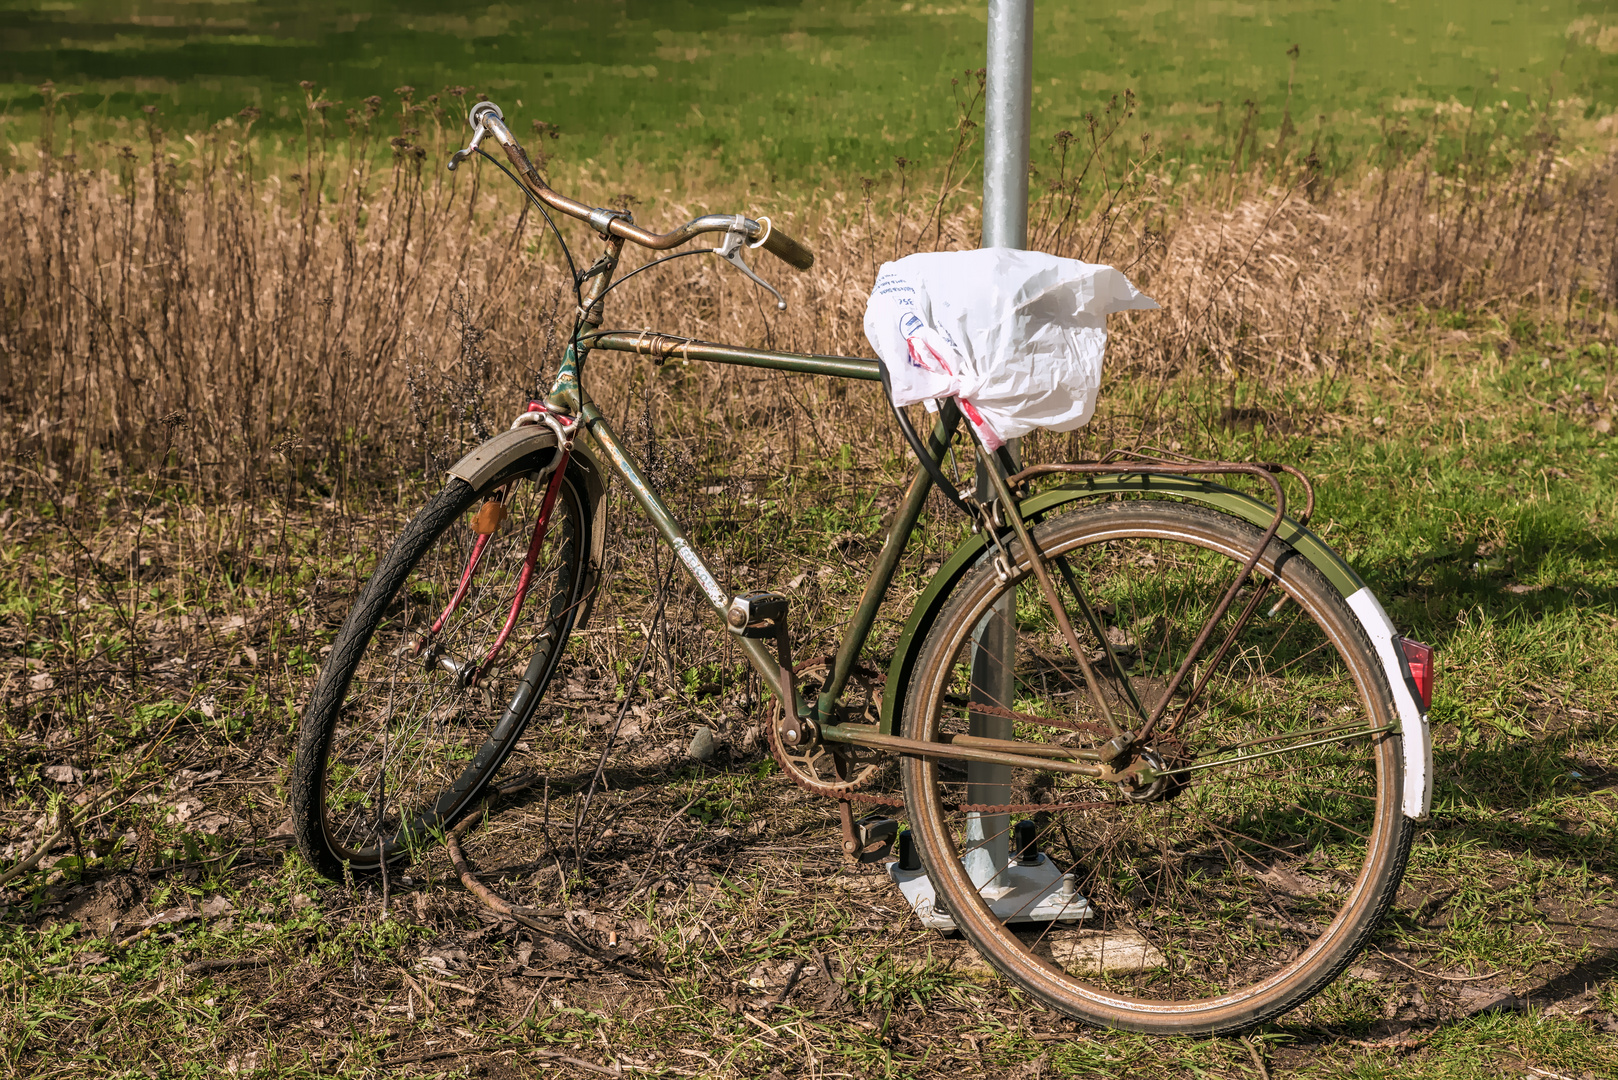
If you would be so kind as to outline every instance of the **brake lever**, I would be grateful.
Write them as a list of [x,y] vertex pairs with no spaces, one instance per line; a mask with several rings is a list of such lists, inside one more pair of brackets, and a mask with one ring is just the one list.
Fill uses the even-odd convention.
[[737,215],[720,246],[709,250],[731,262],[748,277],[775,296],[778,310],[785,310],[787,305],[784,299],[776,289],[756,274],[745,262],[742,254],[743,244],[749,239],[746,229],[747,219],[742,215]]

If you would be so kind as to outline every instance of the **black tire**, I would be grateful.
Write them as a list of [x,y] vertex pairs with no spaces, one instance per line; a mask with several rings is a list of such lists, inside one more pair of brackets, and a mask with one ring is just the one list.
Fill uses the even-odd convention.
[[[340,630],[303,717],[291,785],[292,814],[299,850],[320,873],[335,880],[409,860],[410,853],[446,830],[474,804],[518,741],[554,673],[585,596],[590,522],[583,476],[571,465],[561,481],[521,615],[492,665],[468,688],[466,675],[480,667],[505,622],[550,476],[534,470],[511,473],[477,490],[455,477],[406,527],[378,566]],[[437,633],[425,633],[440,616],[461,580],[476,535],[472,523],[488,497],[503,489],[507,513],[486,546],[465,597]],[[547,453],[523,467],[539,471],[550,462]]]
[[[930,878],[953,921],[995,967],[1046,1004],[1082,1022],[1161,1034],[1211,1034],[1243,1030],[1296,1007],[1331,982],[1362,948],[1397,893],[1413,831],[1402,811],[1401,738],[1383,729],[1398,716],[1379,662],[1358,621],[1325,577],[1287,546],[1273,541],[1258,569],[1262,601],[1178,727],[1148,746],[1166,767],[1215,766],[1175,775],[1152,792],[1048,770],[1014,768],[996,778],[976,766],[970,790],[966,763],[906,756],[902,769],[906,802]],[[1131,731],[1143,726],[1089,621],[1072,597],[1071,582],[1079,582],[1147,714],[1154,708],[1201,626],[1262,536],[1253,525],[1206,509],[1163,499],[1093,504],[1041,524],[1032,537],[1045,556],[1114,715]],[[924,741],[985,732],[994,716],[971,727],[966,715],[972,684],[989,685],[988,666],[972,670],[974,629],[1002,616],[1006,594],[1015,594],[1017,649],[1008,733],[987,731],[992,737],[1087,747],[1106,741],[1104,725],[1018,544],[1011,547],[1017,568],[1003,584],[989,564],[963,578],[929,634],[908,695],[903,734]],[[1075,898],[1045,901],[1057,921],[1007,923],[1012,912],[1035,910],[1041,885],[1005,900],[991,895],[1017,874],[1072,873]],[[1032,819],[1048,867],[998,872],[982,860],[1014,830],[1014,818]],[[1250,582],[1215,631],[1193,673],[1203,675],[1254,587]],[[1005,815],[963,812],[961,805],[1029,806]],[[1164,717],[1177,716],[1194,680],[1186,679]],[[1295,744],[1346,732],[1354,737],[1305,748]],[[1271,750],[1281,753],[1234,763],[1234,757]],[[975,880],[963,857],[974,849]]]

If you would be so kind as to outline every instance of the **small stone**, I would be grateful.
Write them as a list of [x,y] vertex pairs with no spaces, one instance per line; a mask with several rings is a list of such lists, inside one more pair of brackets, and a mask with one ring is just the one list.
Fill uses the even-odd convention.
[[705,726],[697,728],[686,750],[686,756],[694,761],[705,762],[711,760],[716,754],[716,743],[711,729]]
[[59,783],[66,784],[79,783],[82,775],[81,770],[71,765],[48,765],[42,770],[46,779]]
[[163,925],[169,925],[194,921],[201,916],[193,909],[176,907],[172,909],[165,910],[150,917],[141,924],[143,929]]
[[1052,958],[1067,971],[1082,974],[1100,974],[1147,971],[1165,966],[1166,960],[1162,953],[1141,936],[1125,931],[1080,931],[1052,941],[1050,948]]

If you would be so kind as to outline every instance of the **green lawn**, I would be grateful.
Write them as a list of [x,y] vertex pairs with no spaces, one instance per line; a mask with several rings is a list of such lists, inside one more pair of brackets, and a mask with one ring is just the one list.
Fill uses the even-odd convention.
[[[524,11],[496,5],[158,2],[62,4],[6,0],[0,4],[0,110],[12,142],[33,138],[41,81],[54,80],[82,125],[129,123],[138,105],[157,105],[167,127],[191,128],[257,105],[268,123],[295,129],[304,111],[303,79],[335,105],[334,122],[369,96],[412,84],[423,96],[455,85],[486,92],[521,116],[561,125],[569,157],[596,156],[611,142],[618,156],[665,164],[695,153],[795,177],[825,169],[838,176],[879,173],[897,156],[926,161],[947,149],[955,111],[948,79],[983,64],[986,4],[866,2],[549,2]],[[1044,0],[1036,6],[1034,133],[1038,144],[1130,89],[1157,146],[1228,155],[1254,108],[1252,128],[1273,142],[1288,112],[1302,139],[1312,140],[1323,119],[1322,153],[1353,154],[1377,141],[1383,124],[1404,117],[1415,123],[1453,101],[1520,113],[1557,100],[1571,116],[1595,122],[1618,105],[1618,21],[1607,4],[1587,0],[1353,3],[1060,3]]]

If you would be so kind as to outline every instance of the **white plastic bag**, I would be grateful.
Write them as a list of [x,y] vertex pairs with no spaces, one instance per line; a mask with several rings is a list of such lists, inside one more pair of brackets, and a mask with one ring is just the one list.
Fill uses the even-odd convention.
[[915,255],[882,265],[865,314],[866,337],[888,368],[894,404],[902,406],[954,396],[984,444],[992,449],[1041,427],[1063,432],[1084,425],[1094,412],[1106,339],[1105,316],[1114,311],[1158,308],[1114,268],[1004,247]]

